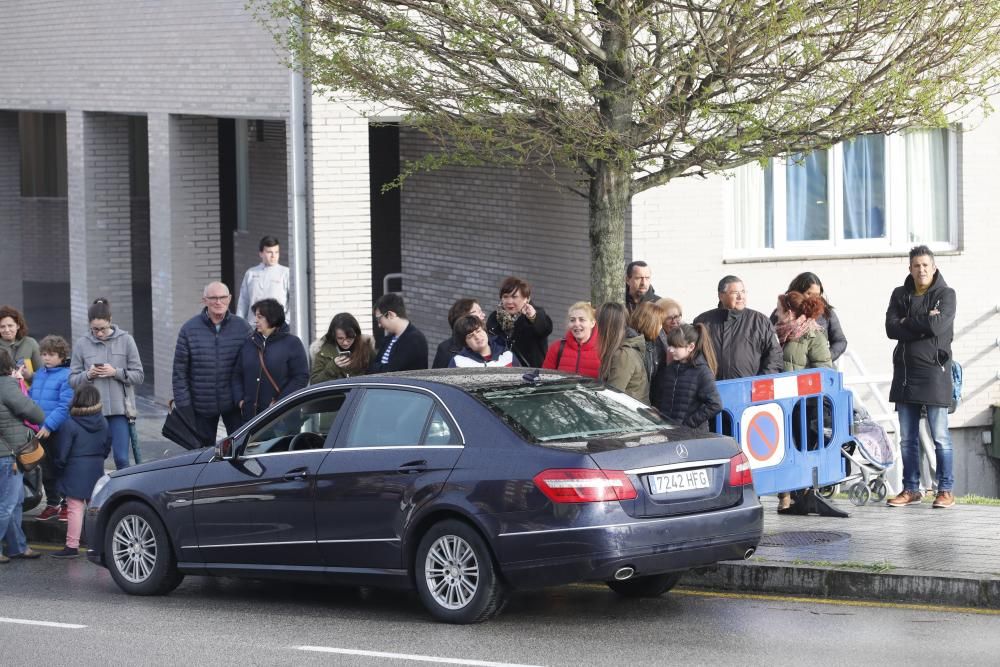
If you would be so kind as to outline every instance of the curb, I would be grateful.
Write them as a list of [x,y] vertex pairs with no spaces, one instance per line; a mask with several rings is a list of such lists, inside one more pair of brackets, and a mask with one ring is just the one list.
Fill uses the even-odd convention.
[[776,562],[723,562],[710,571],[690,572],[683,577],[680,583],[693,588],[747,592],[790,594],[818,597],[858,599],[899,603],[914,603],[961,607],[1000,609],[1000,577],[989,575],[972,575],[938,572],[931,573],[914,570],[899,570],[887,572],[873,572],[844,568],[798,565]]
[[[28,542],[36,544],[65,545],[67,524],[60,521],[39,521],[30,515],[26,515],[22,522],[22,527]],[[86,546],[85,535],[81,535],[81,546]]]

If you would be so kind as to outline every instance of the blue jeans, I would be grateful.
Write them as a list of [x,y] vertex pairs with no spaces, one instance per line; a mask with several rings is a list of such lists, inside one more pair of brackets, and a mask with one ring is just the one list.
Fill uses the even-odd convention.
[[129,466],[129,457],[131,446],[128,418],[123,415],[114,415],[106,417],[110,429],[112,442],[112,453],[116,468],[120,470]]
[[27,542],[21,526],[23,497],[24,492],[22,475],[14,465],[14,458],[10,456],[0,457],[0,534],[7,546],[4,552],[7,555],[17,555],[27,550]]
[[904,403],[896,403],[900,427],[901,450],[903,466],[903,489],[909,491],[919,491],[920,469],[919,421],[921,417],[921,408],[926,407],[929,430],[935,445],[936,461],[937,487],[938,492],[951,491],[954,483],[952,443],[948,426],[948,415],[946,407]]

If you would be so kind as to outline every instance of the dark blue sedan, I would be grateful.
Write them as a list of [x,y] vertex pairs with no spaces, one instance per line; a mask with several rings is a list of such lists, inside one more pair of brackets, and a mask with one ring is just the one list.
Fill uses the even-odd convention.
[[481,622],[500,612],[511,590],[599,580],[624,596],[656,596],[672,588],[686,569],[750,556],[762,536],[762,514],[747,462],[734,439],[672,427],[656,412],[624,394],[588,379],[551,372],[524,375],[524,369],[456,370],[354,378],[312,386],[287,397],[216,446],[110,473],[99,481],[86,516],[90,560],[107,567],[122,590],[137,595],[166,594],[187,574],[305,579],[344,584],[413,588],[436,619],[457,623]]

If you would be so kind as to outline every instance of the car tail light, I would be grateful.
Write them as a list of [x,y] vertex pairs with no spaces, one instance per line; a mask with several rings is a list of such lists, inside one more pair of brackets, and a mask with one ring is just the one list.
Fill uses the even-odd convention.
[[619,500],[631,500],[637,498],[637,492],[624,471],[586,469],[550,469],[540,473],[532,479],[545,496],[555,503],[605,502]]
[[752,473],[749,462],[742,451],[730,459],[729,466],[729,484],[732,486],[741,486],[753,484]]

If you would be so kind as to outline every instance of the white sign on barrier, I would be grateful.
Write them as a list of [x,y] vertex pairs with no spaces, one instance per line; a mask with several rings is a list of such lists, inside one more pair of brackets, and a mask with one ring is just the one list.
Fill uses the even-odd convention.
[[778,465],[783,460],[785,452],[784,417],[781,407],[776,402],[748,407],[744,410],[740,419],[741,429],[741,447],[748,459],[752,470]]

